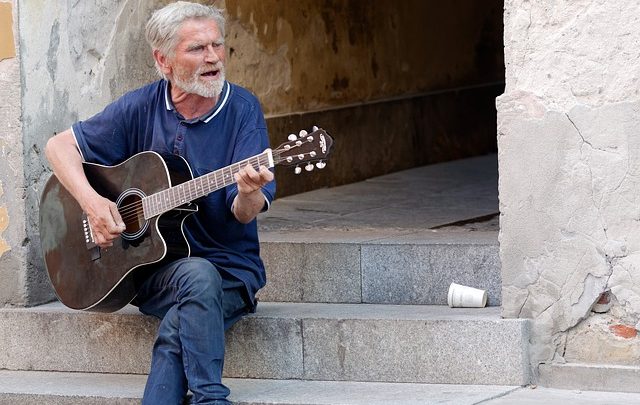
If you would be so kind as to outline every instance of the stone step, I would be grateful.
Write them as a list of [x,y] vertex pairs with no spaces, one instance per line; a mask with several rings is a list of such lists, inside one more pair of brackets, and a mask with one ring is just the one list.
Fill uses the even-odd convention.
[[[487,399],[498,397],[514,391],[518,387],[504,386],[434,385],[424,384],[342,382],[328,381],[273,380],[249,379],[224,379],[225,384],[232,390],[229,399],[237,405],[291,404],[306,405],[368,405],[383,404],[412,405],[433,403],[444,404],[475,404]],[[73,373],[25,371],[0,371],[0,405],[8,404],[35,405],[49,404],[64,405],[139,405],[143,393],[146,376],[139,375]]]
[[342,231],[318,229],[282,232],[270,231],[261,233],[261,253],[267,269],[268,283],[259,293],[260,299],[267,301],[292,302],[356,303],[426,305],[447,305],[448,286],[453,282],[487,290],[489,306],[499,306],[501,302],[501,280],[498,237],[498,232],[462,232],[438,230],[425,230],[419,231],[397,230],[393,233],[378,230],[356,231]]
[[[261,303],[257,312],[238,323],[227,333],[226,377],[251,378],[386,382],[521,385],[530,383],[527,343],[529,339],[529,321],[521,319],[500,319],[499,308],[453,309],[443,306],[409,306],[354,304]],[[4,352],[0,359],[0,369],[147,374],[151,348],[157,326],[157,320],[139,314],[133,306],[113,314],[101,314],[71,311],[58,303],[32,308],[0,309],[0,339]]]
[[546,387],[566,389],[583,390],[616,391],[634,393],[640,393],[640,366],[600,364],[576,363],[566,363],[564,364],[541,364],[539,367],[539,384]]
[[[223,380],[231,390],[230,400],[237,405],[452,405],[473,405],[477,404],[494,405],[534,405],[538,404],[555,405],[575,404],[590,405],[615,404],[640,404],[640,394],[550,389],[552,388],[484,385],[461,385],[392,383],[246,379],[227,379]],[[99,374],[0,370],[0,405],[40,405],[44,404],[67,405],[139,405],[147,376],[138,375]]]
[[446,305],[447,290],[451,282],[488,290],[488,305],[501,305],[501,280],[498,239],[498,175],[496,154],[404,170],[342,186],[320,189],[275,200],[268,212],[260,215],[259,222],[262,255],[267,268],[268,284],[261,292],[262,301],[433,305]]

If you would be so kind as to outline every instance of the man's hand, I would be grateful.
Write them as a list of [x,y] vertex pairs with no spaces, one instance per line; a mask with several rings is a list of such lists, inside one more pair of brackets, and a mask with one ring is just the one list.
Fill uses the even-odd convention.
[[97,193],[90,185],[83,170],[82,159],[72,132],[68,129],[50,138],[46,145],[45,152],[55,174],[63,185],[72,195],[87,215],[91,227],[94,240],[99,246],[105,248],[113,245],[113,240],[117,238],[125,229],[124,223],[115,204]]
[[265,203],[265,198],[261,191],[261,187],[274,180],[274,174],[264,166],[260,166],[258,172],[249,164],[234,175],[238,186],[238,194],[235,199],[232,208],[233,213],[240,223],[247,223],[254,219],[262,209]]
[[125,225],[118,211],[115,203],[95,193],[84,200],[82,204],[83,209],[87,215],[91,228],[95,243],[99,245],[102,249],[113,246],[113,242],[125,229]]

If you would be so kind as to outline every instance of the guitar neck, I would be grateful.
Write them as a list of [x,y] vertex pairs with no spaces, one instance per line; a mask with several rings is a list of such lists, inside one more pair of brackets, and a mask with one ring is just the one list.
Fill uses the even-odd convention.
[[148,196],[142,199],[142,202],[145,220],[155,217],[190,202],[230,185],[236,183],[235,174],[249,164],[258,171],[260,166],[265,166],[270,168],[275,165],[271,149],[267,149],[262,153],[183,183]]

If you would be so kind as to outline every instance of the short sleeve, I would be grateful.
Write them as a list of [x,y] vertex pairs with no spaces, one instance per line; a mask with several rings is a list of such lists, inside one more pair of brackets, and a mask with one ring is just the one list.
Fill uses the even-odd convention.
[[[238,136],[232,159],[233,162],[238,162],[264,152],[269,146],[269,141],[266,124],[259,108],[253,110],[255,116],[250,119],[248,123],[244,128],[246,130]],[[274,180],[262,187],[262,192],[265,198],[265,207],[263,211],[269,207],[275,196],[276,185]],[[235,183],[227,188],[226,202],[229,210],[238,192],[237,187]]]
[[128,157],[128,146],[127,131],[123,124],[125,120],[122,106],[123,100],[120,99],[108,105],[103,111],[84,121],[80,121],[72,125],[72,130],[84,161],[106,165],[114,165],[123,161]]

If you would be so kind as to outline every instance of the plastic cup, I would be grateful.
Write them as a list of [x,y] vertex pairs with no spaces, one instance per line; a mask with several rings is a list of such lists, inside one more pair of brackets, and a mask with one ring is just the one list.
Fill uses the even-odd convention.
[[487,298],[487,291],[453,283],[451,283],[448,293],[448,305],[453,308],[456,307],[468,307],[481,308],[486,306]]

